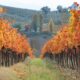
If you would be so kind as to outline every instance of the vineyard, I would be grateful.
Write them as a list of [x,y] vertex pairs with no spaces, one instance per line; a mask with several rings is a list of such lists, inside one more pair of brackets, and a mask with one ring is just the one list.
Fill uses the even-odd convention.
[[[20,26],[22,30],[23,29],[21,25],[17,25],[15,28],[13,25],[16,21],[12,20],[12,21],[7,20],[7,18],[0,17],[0,80],[80,80],[80,4],[79,4],[76,2],[74,2],[74,6],[67,9],[67,12],[70,14],[69,19],[69,23],[63,24],[61,25],[60,30],[54,33],[52,30],[54,26],[53,24],[53,20],[51,18],[51,23],[50,21],[48,26],[48,23],[42,22],[42,16],[41,14],[33,15],[35,16],[33,20],[34,28],[34,30],[31,25],[25,25],[27,29],[26,32],[22,33],[19,29]],[[48,32],[44,30],[44,32],[40,31],[43,29],[42,28],[41,26],[45,26],[50,27],[50,31],[52,31],[53,32]],[[0,16],[6,12],[8,10],[1,7],[0,8]],[[65,12],[66,14],[66,10],[64,8],[60,14],[64,13]],[[47,12],[45,8],[47,8],[48,7],[44,7],[45,12]],[[58,6],[58,8],[61,8],[61,6]],[[40,25],[39,22],[42,23]],[[48,14],[45,16],[46,17]],[[39,21],[37,20],[39,19]],[[39,25],[38,27],[38,23]],[[60,12],[60,9],[59,10]],[[40,30],[39,29],[40,27]],[[55,32],[55,29],[54,30]],[[29,30],[31,31],[28,31]]]
[[11,27],[11,25],[8,21],[4,19],[0,19],[0,65],[5,66],[9,66],[13,64],[24,60],[27,55],[29,55],[32,59],[34,56],[33,57],[33,52],[28,42],[28,39],[24,36],[20,34],[17,30],[17,29]]
[[70,11],[71,17],[70,15],[69,23],[68,25],[64,25],[60,30],[60,31],[57,32],[57,36],[56,34],[53,38],[46,42],[47,43],[43,46],[42,50],[42,53],[40,57],[43,59],[44,57],[48,56],[52,59],[54,60],[60,65],[64,67],[67,67],[73,69],[79,69],[80,67],[80,10],[71,9]]
[[[53,38],[46,42],[42,49],[40,57],[42,60],[45,56],[49,56],[52,60],[53,59],[59,64],[62,66],[67,67],[74,69],[74,68],[77,69],[80,67],[80,13],[79,4],[75,3],[73,3],[77,5],[78,8],[77,9],[71,9],[70,9],[69,13],[70,11],[70,15],[69,24],[68,25],[64,25],[57,33]],[[22,61],[27,57],[25,56],[31,56],[29,57],[34,58],[33,52],[34,54],[34,52],[31,47],[28,41],[28,38],[25,38],[27,37],[21,34],[20,33],[17,29],[18,28],[14,28],[10,25],[12,24],[7,20],[2,18],[0,18],[0,65],[5,66],[9,66],[14,64],[15,63]],[[0,13],[2,14],[6,12],[6,9],[2,8],[0,8]]]

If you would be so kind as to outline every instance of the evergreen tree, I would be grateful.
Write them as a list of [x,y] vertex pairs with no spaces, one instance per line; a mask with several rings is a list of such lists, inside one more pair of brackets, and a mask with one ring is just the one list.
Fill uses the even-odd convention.
[[34,15],[33,16],[32,23],[32,27],[35,32],[40,31],[41,33],[43,21],[43,17],[42,14],[36,14]]
[[37,32],[37,15],[35,15],[37,14],[33,15],[32,20],[32,27],[35,32]]
[[51,34],[53,32],[54,24],[52,19],[51,18],[48,24],[48,28],[49,27]]
[[39,25],[39,30],[41,33],[42,29],[43,21],[43,17],[41,13],[39,16],[39,23],[40,27]]

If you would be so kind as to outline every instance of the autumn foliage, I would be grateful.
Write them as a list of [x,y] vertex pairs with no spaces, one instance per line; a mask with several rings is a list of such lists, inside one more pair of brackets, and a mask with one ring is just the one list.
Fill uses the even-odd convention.
[[61,65],[69,67],[70,65],[70,68],[77,68],[75,67],[79,68],[80,66],[80,10],[71,9],[70,12],[71,16],[69,20],[69,24],[64,26],[60,29],[61,30],[57,32],[57,36],[56,34],[53,38],[46,42],[47,43],[43,46],[41,56],[39,56],[43,59],[46,55],[47,56],[51,58],[54,58],[57,63]]
[[71,9],[70,12],[71,15],[69,20],[69,24],[64,26],[60,29],[61,30],[57,32],[57,35],[56,35],[51,39],[47,42],[46,43],[43,47],[42,49],[42,53],[40,57],[43,59],[46,55],[47,53],[49,57],[53,57],[54,56],[57,63],[61,64],[65,66],[65,65],[69,66],[73,68],[76,66],[79,67],[80,65],[80,10],[78,9]]
[[[27,37],[19,33],[17,29],[12,27],[11,28],[11,23],[9,21],[2,18],[0,18],[0,65],[5,66],[9,66],[18,62],[23,61],[24,61],[24,59],[28,56],[30,56],[30,58],[34,58],[33,53],[33,51],[29,43],[28,44],[28,39],[26,38]],[[2,14],[6,12],[6,9],[2,7],[0,7],[0,14]]]
[[[14,62],[15,58],[17,59],[17,58],[21,59],[25,58],[25,55],[29,55],[32,59],[34,57],[33,54],[33,52],[31,48],[29,42],[28,44],[28,39],[23,35],[20,34],[17,30],[17,29],[11,27],[11,25],[8,21],[4,19],[0,19],[0,58],[1,56],[0,60],[0,64],[6,63],[9,62],[10,58],[13,59]],[[19,61],[18,59],[17,61]]]
[[42,50],[42,54],[41,57],[43,57],[43,55],[47,52],[55,54],[57,54],[66,49],[67,47],[72,48],[73,46],[78,47],[76,46],[80,45],[80,10],[72,10],[70,11],[71,15],[70,19],[69,23],[70,21],[69,25],[66,25],[62,27],[60,31],[59,30],[56,36],[55,36],[47,42],[44,46]]
[[11,27],[11,25],[7,20],[1,19],[0,20],[0,51],[4,45],[5,48],[9,48],[12,49],[12,50],[17,52],[18,55],[20,53],[25,54],[27,53],[31,56],[29,57],[33,57],[32,52],[32,50],[28,42],[28,39],[24,36],[19,33],[18,33],[17,29]]

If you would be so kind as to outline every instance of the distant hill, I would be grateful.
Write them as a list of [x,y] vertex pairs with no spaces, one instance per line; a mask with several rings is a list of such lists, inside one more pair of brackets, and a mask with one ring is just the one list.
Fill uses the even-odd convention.
[[34,10],[24,9],[11,7],[5,6],[0,5],[1,6],[5,8],[6,8],[6,10],[8,11],[0,16],[6,18],[10,20],[10,19],[15,20],[18,22],[28,23],[31,22],[32,15],[33,15],[39,11]]
[[[11,20],[15,20],[16,22],[21,24],[31,23],[32,20],[32,16],[37,13],[41,13],[41,11],[36,11],[37,10],[21,9],[22,8],[8,7],[8,6],[3,6],[3,5],[0,5],[1,6],[7,9],[7,12],[1,15],[0,15],[0,17],[3,17],[6,18],[11,21]],[[68,17],[68,14],[65,15],[65,14],[60,13],[58,11],[53,11],[49,13],[49,16],[43,20],[48,20],[49,22],[50,18],[52,18],[55,24],[58,24],[61,23],[61,20],[64,19],[62,18],[62,15],[66,16],[66,18],[64,17],[65,19],[63,20],[64,22],[63,23],[67,23],[68,19],[67,17]],[[47,19],[48,18],[48,19]],[[67,18],[67,19],[66,19]]]

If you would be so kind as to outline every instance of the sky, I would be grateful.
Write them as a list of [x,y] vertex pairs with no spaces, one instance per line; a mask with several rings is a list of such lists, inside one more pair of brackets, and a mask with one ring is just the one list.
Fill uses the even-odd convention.
[[14,7],[27,9],[40,10],[43,6],[47,6],[51,8],[51,10],[56,10],[56,8],[58,5],[62,5],[64,8],[69,6],[73,4],[73,2],[78,2],[80,5],[80,0],[0,0],[0,5],[2,5]]

